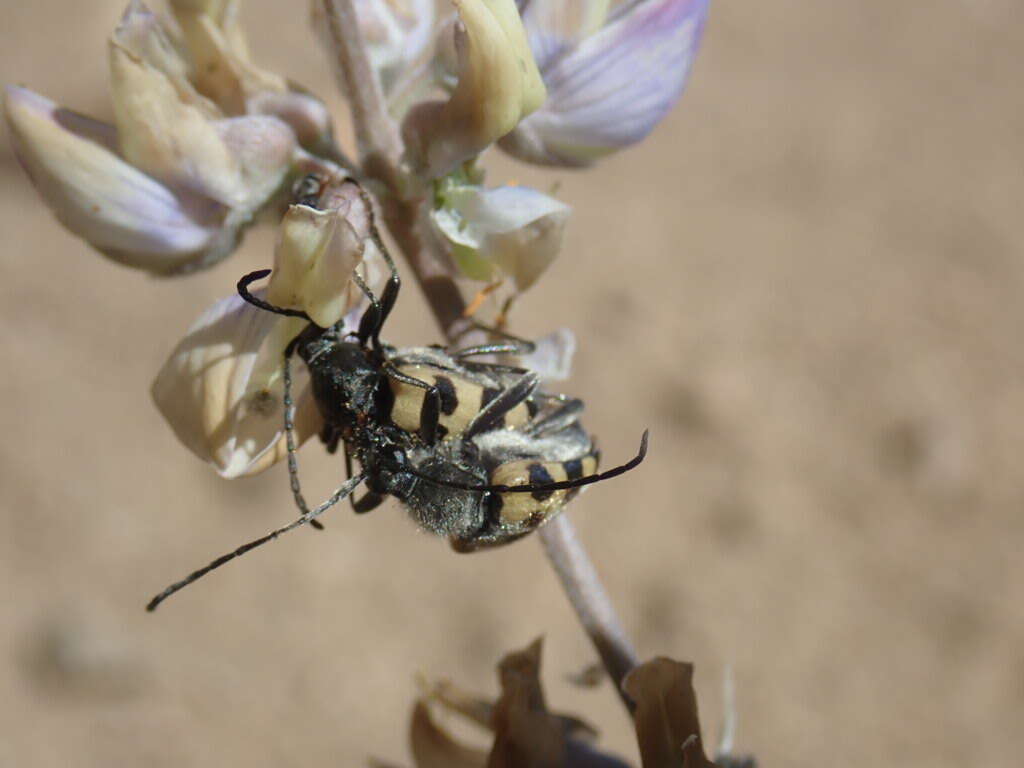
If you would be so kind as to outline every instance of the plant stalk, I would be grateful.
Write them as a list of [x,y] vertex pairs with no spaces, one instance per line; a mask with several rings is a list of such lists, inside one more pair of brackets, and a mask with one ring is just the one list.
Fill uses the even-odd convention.
[[624,694],[621,683],[626,674],[638,664],[637,654],[623,627],[595,568],[567,512],[563,512],[539,529],[538,533],[550,562],[561,582],[564,590],[582,625],[597,650],[602,662],[626,708],[632,713],[635,704]]

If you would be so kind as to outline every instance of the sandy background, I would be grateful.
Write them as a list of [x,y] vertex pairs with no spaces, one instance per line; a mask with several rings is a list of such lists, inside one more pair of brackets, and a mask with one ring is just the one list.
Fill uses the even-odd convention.
[[[1024,263],[1021,201],[1024,197],[1024,17],[1014,0],[716,2],[687,96],[651,140],[585,174],[535,174],[496,158],[492,180],[562,181],[562,197],[577,207],[566,254],[522,304],[515,327],[525,335],[571,325],[582,342],[570,391],[584,397],[609,461],[629,455],[643,426],[652,427],[652,452],[642,471],[589,492],[572,512],[643,655],[667,654],[695,662],[706,727],[715,735],[724,667],[733,664],[738,688],[741,743],[770,766],[1015,766],[1024,750],[1024,386]],[[283,467],[248,481],[223,482],[178,445],[149,401],[148,384],[183,329],[243,272],[270,263],[270,233],[251,236],[240,255],[197,279],[161,283],[103,261],[55,225],[2,144],[0,338],[5,374],[0,380],[0,766],[359,766],[369,754],[406,764],[405,729],[417,671],[446,675],[487,693],[497,689],[492,666],[502,653],[545,633],[549,700],[600,725],[609,748],[632,757],[631,736],[611,689],[579,690],[564,678],[593,660],[534,539],[483,556],[457,556],[413,527],[394,504],[358,520],[339,508],[324,534],[301,532],[220,572],[150,617],[141,606],[163,584],[293,515]],[[4,2],[0,81],[24,83],[78,110],[106,116],[104,40],[122,3]],[[305,4],[249,0],[247,17],[256,56],[323,94],[332,94],[329,73],[305,28]],[[423,304],[409,289],[388,334],[393,342],[426,344]],[[341,470],[314,448],[302,456],[311,495],[328,492]]]

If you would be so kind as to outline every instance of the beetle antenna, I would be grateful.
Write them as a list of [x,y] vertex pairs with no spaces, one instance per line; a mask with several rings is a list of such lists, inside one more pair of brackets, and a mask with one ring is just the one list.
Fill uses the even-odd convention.
[[360,473],[350,479],[336,490],[329,499],[294,521],[217,558],[206,566],[193,572],[183,579],[172,584],[150,600],[146,607],[149,612],[154,611],[165,599],[230,561],[304,524],[309,522],[351,494],[365,478],[365,474]]
[[570,480],[541,484],[533,484],[512,486],[504,485],[472,485],[443,480],[428,476],[406,466],[402,466],[399,470],[436,485],[459,490],[500,493],[540,493],[571,489],[592,484],[617,477],[637,467],[645,459],[648,448],[649,430],[645,430],[642,435],[640,447],[636,456],[626,463],[600,473]]
[[272,270],[264,269],[245,274],[237,283],[236,288],[240,297],[248,303],[262,310],[283,316],[298,317],[313,322],[305,311],[278,307],[252,295],[248,289],[249,285],[271,274]]

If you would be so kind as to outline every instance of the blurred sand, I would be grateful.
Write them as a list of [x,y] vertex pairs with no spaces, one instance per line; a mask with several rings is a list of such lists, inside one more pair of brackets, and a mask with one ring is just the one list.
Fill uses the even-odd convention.
[[[569,324],[582,340],[571,391],[584,397],[609,462],[629,454],[643,426],[652,427],[652,456],[638,473],[588,492],[572,512],[643,655],[666,654],[695,662],[706,728],[715,736],[724,667],[734,665],[742,744],[770,766],[897,764],[909,766],[1017,765],[1024,747],[1024,474],[1024,344],[1023,168],[1024,24],[1013,0],[828,3],[794,0],[764,4],[717,0],[684,103],[647,143],[584,174],[539,174],[495,157],[491,179],[562,184],[561,196],[576,207],[567,253],[521,305],[516,328],[528,336]],[[104,262],[57,227],[12,160],[3,140],[0,224],[4,244],[0,339],[8,373],[2,380],[0,691],[0,766],[359,766],[369,754],[408,765],[404,736],[417,670],[450,677],[487,693],[497,690],[493,666],[502,653],[544,633],[549,701],[599,724],[610,749],[633,757],[630,733],[611,689],[578,690],[564,681],[594,658],[533,539],[485,556],[459,556],[412,527],[393,504],[359,520],[339,508],[324,533],[302,532],[225,569],[150,617],[141,606],[163,584],[293,515],[283,467],[248,481],[223,482],[179,446],[148,400],[149,381],[191,319],[249,269],[270,263],[271,234],[252,235],[238,257],[195,279],[161,283]],[[1,80],[24,83],[76,109],[106,115],[104,40],[122,3],[49,1],[6,5]],[[249,0],[246,15],[257,57],[323,94],[333,93],[328,72],[305,28],[305,4]],[[388,333],[398,343],[426,343],[423,304],[410,288]],[[313,448],[302,455],[312,496],[327,492],[339,474],[338,464]]]

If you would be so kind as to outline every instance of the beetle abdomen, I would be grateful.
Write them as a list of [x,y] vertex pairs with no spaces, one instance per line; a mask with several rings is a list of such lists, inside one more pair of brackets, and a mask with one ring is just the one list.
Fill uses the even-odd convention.
[[[596,473],[598,458],[596,454],[589,454],[580,458],[565,461],[545,462],[528,459],[509,462],[497,466],[492,472],[490,481],[492,485],[516,486],[525,485],[542,485],[578,479]],[[557,511],[579,492],[578,488],[564,490],[505,493],[497,494],[501,504],[497,509],[500,521],[503,525],[535,527]]]

